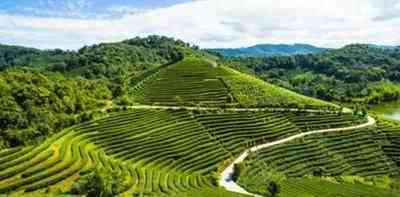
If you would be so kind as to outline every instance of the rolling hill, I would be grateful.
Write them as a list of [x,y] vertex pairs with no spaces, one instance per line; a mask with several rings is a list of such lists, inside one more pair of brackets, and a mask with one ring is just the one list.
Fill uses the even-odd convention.
[[222,106],[270,107],[321,108],[335,108],[335,105],[315,99],[303,96],[276,86],[270,84],[246,74],[236,71],[226,66],[217,65],[215,62],[203,58],[193,58],[189,57],[177,63],[159,70],[149,77],[139,82],[133,89],[131,94],[135,97],[135,102],[140,103],[162,105],[193,105]]

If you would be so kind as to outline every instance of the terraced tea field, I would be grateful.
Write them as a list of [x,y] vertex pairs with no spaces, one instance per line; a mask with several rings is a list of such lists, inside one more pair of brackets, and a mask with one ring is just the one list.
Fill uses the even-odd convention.
[[[56,192],[66,191],[76,179],[100,167],[116,173],[125,173],[129,176],[130,188],[125,194],[180,195],[191,192],[195,193],[217,188],[214,174],[225,162],[253,144],[275,140],[308,130],[296,120],[297,115],[291,112],[239,112],[224,110],[217,111],[191,110],[170,110],[138,109],[113,114],[109,117],[70,128],[50,138],[40,146],[4,150],[0,151],[0,192],[5,193],[11,191],[23,191],[27,192],[41,190]],[[319,127],[333,127],[359,123],[360,119],[350,115],[323,114],[312,115],[313,119],[309,124],[310,128]],[[303,112],[305,116],[312,116]],[[327,117],[331,117],[327,123]]]
[[396,197],[400,195],[397,191],[383,189],[372,186],[365,185],[361,184],[356,184],[342,183],[340,184],[316,178],[292,178],[282,181],[282,190],[278,196],[314,196],[335,197],[339,196],[348,197],[364,196],[373,197],[383,197],[381,196],[390,197]]
[[[282,184],[282,191],[281,196],[290,196],[300,193],[305,196],[383,196],[399,196],[398,192],[382,189],[377,189],[368,185],[340,184],[334,178],[328,181],[317,177],[362,177],[368,178],[377,177],[390,177],[396,181],[400,176],[399,149],[398,142],[400,138],[400,129],[399,127],[380,122],[377,128],[372,127],[350,131],[335,132],[311,135],[295,141],[277,145],[257,152],[250,160],[246,161],[246,168],[245,173],[239,180],[239,184],[242,185],[250,191],[264,193],[260,189],[263,183],[273,180]],[[315,185],[324,185],[324,187],[318,186]]]
[[230,107],[235,106],[255,107],[266,106],[270,107],[315,108],[325,108],[329,109],[338,108],[335,105],[316,99],[303,96],[279,87],[274,86],[263,81],[224,66],[216,65],[212,62],[207,60],[194,58],[187,58],[177,63],[164,68],[155,70],[153,74],[137,83],[133,89],[131,94],[135,97],[135,101],[143,104],[179,106],[194,106],[198,105],[205,106],[226,106]]

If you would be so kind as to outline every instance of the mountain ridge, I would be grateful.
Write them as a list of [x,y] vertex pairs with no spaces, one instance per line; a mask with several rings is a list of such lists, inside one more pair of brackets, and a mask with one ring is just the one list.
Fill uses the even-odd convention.
[[319,53],[328,50],[328,48],[324,48],[315,46],[310,44],[298,43],[293,44],[259,44],[248,47],[234,48],[221,48],[207,49],[211,51],[219,53],[224,56],[239,57],[252,57],[273,56],[287,56],[291,55],[302,54]]

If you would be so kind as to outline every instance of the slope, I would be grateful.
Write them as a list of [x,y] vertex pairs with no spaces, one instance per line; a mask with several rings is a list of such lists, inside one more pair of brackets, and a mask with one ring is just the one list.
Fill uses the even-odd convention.
[[[51,193],[60,193],[68,191],[74,181],[98,168],[103,168],[112,173],[121,173],[126,174],[128,187],[124,194],[141,194],[167,196],[178,196],[188,194],[208,194],[213,190],[218,191],[217,186],[219,171],[230,158],[239,154],[249,146],[279,139],[309,130],[297,122],[308,122],[297,118],[302,117],[310,117],[309,128],[333,128],[359,124],[364,119],[348,114],[318,114],[293,112],[245,111],[239,112],[227,110],[190,110],[138,109],[128,111],[115,113],[106,118],[75,126],[49,138],[39,146],[4,150],[0,151],[0,193],[42,191],[47,191]],[[221,196],[237,196],[220,190]]]
[[264,194],[268,193],[266,184],[272,182],[280,188],[279,196],[292,196],[296,194],[306,196],[398,196],[398,180],[400,169],[398,157],[399,151],[398,141],[400,136],[399,127],[380,120],[377,127],[361,128],[351,130],[306,136],[302,139],[282,144],[278,144],[259,151],[243,164],[238,182],[248,190],[255,193]]
[[394,89],[400,82],[399,64],[400,60],[400,49],[391,49],[379,48],[368,45],[360,44],[352,44],[339,49],[329,50],[322,53],[303,55],[295,55],[284,57],[250,58],[221,58],[222,62],[242,71],[253,73],[266,81],[297,92],[301,94],[329,101],[339,101],[343,102],[362,101],[373,104],[379,103],[383,101],[397,100],[400,96],[398,88]]
[[296,108],[335,108],[335,105],[315,99],[306,97],[276,86],[270,84],[246,74],[241,73],[225,66],[218,65],[213,61],[205,59],[188,57],[181,61],[159,70],[153,74],[139,82],[133,89],[131,94],[134,96],[137,103],[148,104],[178,106],[182,105],[221,106],[269,107]]

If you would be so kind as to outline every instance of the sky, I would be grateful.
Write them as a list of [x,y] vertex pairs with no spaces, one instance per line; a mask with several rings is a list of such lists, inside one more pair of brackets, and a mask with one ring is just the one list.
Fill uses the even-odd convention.
[[72,49],[77,49],[84,46],[104,42],[113,42],[131,38],[137,36],[144,36],[156,34],[178,38],[190,43],[198,45],[203,48],[224,48],[243,47],[263,43],[306,43],[324,47],[337,48],[352,43],[371,43],[383,45],[400,45],[400,0],[227,0],[82,0],[0,0],[0,43],[33,47],[45,49],[51,48]]

